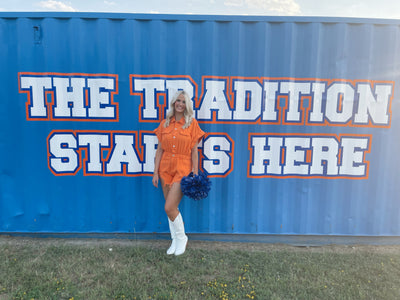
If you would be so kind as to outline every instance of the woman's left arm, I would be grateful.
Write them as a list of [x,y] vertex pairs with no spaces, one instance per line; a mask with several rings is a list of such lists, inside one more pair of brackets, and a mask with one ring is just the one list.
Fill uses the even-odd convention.
[[194,175],[198,175],[198,143],[196,143],[194,147],[193,147],[191,151],[191,155],[193,170]]

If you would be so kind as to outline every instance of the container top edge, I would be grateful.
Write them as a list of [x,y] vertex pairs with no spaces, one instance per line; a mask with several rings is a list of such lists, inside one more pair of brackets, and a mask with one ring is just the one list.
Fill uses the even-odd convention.
[[71,19],[73,18],[92,19],[96,19],[145,20],[189,21],[210,21],[235,22],[233,21],[251,22],[302,23],[346,23],[363,24],[367,23],[371,24],[394,25],[400,25],[400,19],[359,18],[341,17],[306,16],[272,16],[250,15],[206,15],[184,14],[151,14],[129,13],[87,12],[4,12],[0,12],[0,17],[5,19],[9,18],[13,19],[22,18],[34,18],[38,19],[49,18]]

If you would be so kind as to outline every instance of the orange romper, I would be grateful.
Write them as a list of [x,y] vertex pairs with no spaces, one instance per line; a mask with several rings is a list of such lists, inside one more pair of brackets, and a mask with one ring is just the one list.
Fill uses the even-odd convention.
[[171,117],[169,126],[165,128],[164,125],[166,120],[163,120],[158,127],[154,131],[162,147],[163,153],[159,168],[159,174],[165,185],[171,185],[176,182],[180,182],[183,177],[188,175],[192,170],[191,150],[201,139],[205,134],[199,126],[197,121],[193,119],[191,124],[187,129],[182,129],[182,127],[185,123],[185,119],[181,118],[179,122],[176,122],[175,117]]

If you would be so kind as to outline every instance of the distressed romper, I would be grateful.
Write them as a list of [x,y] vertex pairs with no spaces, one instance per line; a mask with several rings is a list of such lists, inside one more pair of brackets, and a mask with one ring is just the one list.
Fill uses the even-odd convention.
[[185,119],[181,118],[179,122],[176,122],[175,117],[171,117],[169,126],[165,128],[164,125],[166,120],[163,120],[154,132],[162,146],[163,153],[159,168],[159,174],[165,185],[171,185],[176,182],[180,182],[183,177],[188,175],[192,170],[191,150],[201,139],[205,134],[199,126],[197,121],[193,119],[191,124],[187,129],[182,129],[182,127],[185,123]]

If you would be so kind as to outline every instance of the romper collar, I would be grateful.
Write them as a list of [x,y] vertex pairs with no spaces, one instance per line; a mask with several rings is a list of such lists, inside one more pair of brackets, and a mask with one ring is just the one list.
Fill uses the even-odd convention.
[[175,118],[175,117],[174,115],[171,119],[171,123],[175,123],[176,122],[177,124],[184,125],[185,123],[185,118],[183,117],[177,122]]

